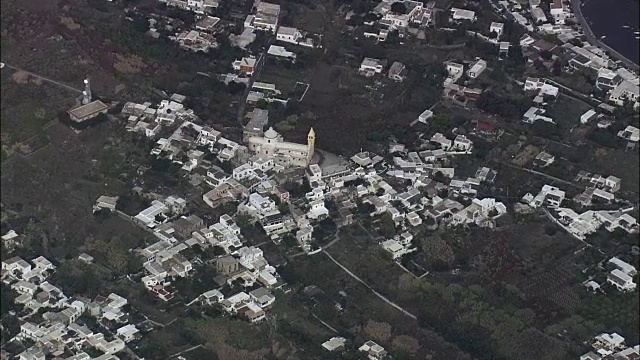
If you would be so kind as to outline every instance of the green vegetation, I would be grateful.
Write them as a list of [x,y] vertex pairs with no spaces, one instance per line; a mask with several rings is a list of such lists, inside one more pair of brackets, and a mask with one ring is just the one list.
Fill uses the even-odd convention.
[[508,120],[517,120],[532,106],[532,100],[528,97],[521,95],[511,95],[491,90],[482,93],[476,103],[477,108],[491,114],[499,115]]

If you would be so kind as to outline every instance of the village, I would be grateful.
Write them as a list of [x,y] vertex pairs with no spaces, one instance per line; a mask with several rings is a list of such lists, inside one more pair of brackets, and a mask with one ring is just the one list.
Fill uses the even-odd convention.
[[[478,156],[477,142],[498,142],[506,131],[497,129],[496,121],[475,120],[472,130],[459,125],[442,129],[434,126],[445,113],[438,103],[424,104],[419,116],[407,120],[418,141],[392,137],[378,143],[383,150],[338,154],[321,148],[325,141],[312,126],[304,127],[306,142],[289,140],[273,117],[276,109],[301,102],[313,84],[303,77],[285,85],[266,80],[262,72],[273,61],[290,66],[306,51],[323,51],[323,36],[283,23],[280,5],[257,0],[242,21],[242,29],[230,25],[229,19],[215,16],[225,0],[166,0],[166,5],[197,14],[195,26],[166,36],[186,51],[208,53],[217,51],[222,36],[243,54],[228,65],[228,73],[204,74],[230,86],[242,84],[244,91],[240,105],[241,135],[195,114],[188,96],[174,93],[159,101],[144,99],[110,104],[92,95],[92,80],[86,78],[82,95],[68,112],[67,124],[78,133],[103,121],[114,123],[134,137],[153,144],[147,158],[190,184],[189,193],[158,193],[137,177],[131,192],[144,206],[133,206],[119,193],[105,193],[94,201],[94,217],[119,217],[150,235],[143,245],[127,250],[143,263],[142,270],[126,274],[126,281],[141,285],[155,300],[187,310],[192,304],[220,310],[221,316],[241,319],[252,326],[278,318],[272,309],[290,293],[292,285],[280,274],[283,263],[270,263],[269,248],[278,247],[290,259],[303,257],[318,258],[337,243],[346,241],[342,229],[361,226],[384,257],[384,266],[398,268],[417,279],[430,276],[429,265],[421,261],[422,241],[435,232],[493,230],[514,219],[541,218],[546,229],[558,229],[581,244],[579,252],[598,251],[597,262],[581,273],[585,276],[576,283],[584,292],[602,297],[637,292],[635,258],[628,253],[612,254],[601,250],[595,234],[616,237],[639,234],[637,200],[621,189],[630,179],[610,173],[574,172],[570,181],[548,171],[567,159],[551,149],[517,145],[512,166],[536,179],[519,185],[518,193],[503,193],[497,164]],[[479,29],[476,10],[454,7],[442,10],[436,2],[382,0],[367,14],[350,11],[344,15],[352,34],[378,43],[415,37],[421,39],[436,27],[445,32],[464,31],[465,35],[496,47],[495,58],[449,59],[441,63],[445,78],[440,84],[442,99],[464,108],[492,91],[484,86],[483,78],[517,49],[528,66],[571,73],[589,71],[595,79],[592,96],[543,77],[508,78],[517,93],[528,100],[516,126],[527,129],[547,123],[569,122],[571,131],[591,127],[604,132],[616,126],[615,113],[640,108],[640,77],[597,46],[584,42],[569,4],[555,0],[545,9],[539,2],[495,1],[490,6],[504,20]],[[12,257],[2,262],[2,282],[14,292],[14,305],[19,306],[20,332],[8,342],[22,344],[18,359],[141,359],[133,345],[154,329],[149,319],[131,319],[136,310],[127,299],[113,292],[92,298],[68,293],[48,281],[58,267],[42,256],[29,259]],[[415,70],[398,61],[363,56],[350,70],[371,89],[386,84],[402,85]],[[593,348],[579,359],[633,359],[640,355],[640,346],[628,347],[622,335],[606,332],[581,342]],[[354,344],[346,333],[317,344],[317,348],[329,353],[352,350],[372,360],[389,359],[391,353],[373,339]],[[568,95],[588,104],[588,109],[572,119],[555,119],[557,99]],[[625,155],[637,156],[640,128],[625,122],[611,140],[624,143]],[[176,284],[200,276],[209,276],[216,285],[199,294],[184,294]],[[527,31],[515,42],[506,41],[505,22],[517,23]],[[20,248],[21,234],[11,230],[1,236],[6,249]],[[159,39],[165,19],[150,18],[148,35]],[[249,48],[265,34],[270,38],[256,53]],[[86,264],[95,264],[93,254],[83,252],[76,259]],[[490,105],[477,118],[489,119]],[[206,265],[212,274],[197,274]]]

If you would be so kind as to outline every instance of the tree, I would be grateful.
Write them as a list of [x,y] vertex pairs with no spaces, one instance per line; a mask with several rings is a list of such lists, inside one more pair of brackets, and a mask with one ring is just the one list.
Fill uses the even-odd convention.
[[552,137],[559,135],[559,129],[557,124],[547,121],[539,120],[534,122],[532,126],[532,132],[537,135],[543,137],[547,138]]
[[90,297],[94,297],[98,292],[101,286],[100,280],[94,270],[89,266],[76,260],[72,261],[66,261],[61,264],[54,275],[56,283],[61,285],[65,292],[87,295]]
[[553,56],[552,52],[548,50],[544,50],[540,52],[541,59],[542,58],[546,60],[551,60]]
[[510,45],[508,53],[507,61],[505,65],[505,70],[509,73],[518,75],[522,73],[525,69],[526,59],[523,54],[521,46],[517,45]]
[[389,213],[384,213],[380,219],[380,229],[381,235],[387,238],[391,238],[396,235],[396,230],[395,223]]
[[619,139],[613,134],[605,130],[595,129],[588,135],[588,139],[592,141],[601,146],[611,148],[615,148],[619,146]]
[[554,76],[560,76],[562,73],[562,63],[560,59],[556,59],[552,65],[552,67],[551,74]]
[[244,83],[232,81],[227,85],[227,89],[229,93],[234,95],[242,93],[246,89],[246,85]]
[[545,233],[549,236],[553,236],[557,233],[557,229],[554,225],[550,224],[547,224],[544,229]]
[[153,157],[150,162],[151,164],[151,169],[155,171],[163,173],[168,171],[172,165],[172,161],[168,159],[164,158]]
[[433,175],[433,180],[437,182],[444,183],[445,179],[445,178],[444,174],[440,171],[436,171]]
[[377,14],[373,13],[366,13],[362,18],[362,19],[364,23],[369,23],[375,21],[376,21],[380,18],[379,17]]
[[133,17],[133,26],[135,30],[142,33],[146,33],[149,29],[149,20],[144,16],[140,14],[136,13]]
[[370,203],[359,203],[357,209],[358,213],[366,215],[368,215],[374,212],[375,210],[375,206]]
[[451,126],[451,121],[448,115],[444,114],[439,114],[435,116],[434,117],[431,121],[430,123],[430,127],[434,130],[438,132],[444,132],[448,130]]
[[346,24],[350,26],[359,26],[364,24],[363,16],[362,18],[360,15],[354,14],[346,21]]
[[2,283],[0,286],[0,313],[3,318],[9,311],[13,309],[13,305],[14,297],[12,289],[6,284]]
[[407,10],[406,5],[402,2],[393,2],[390,8],[391,12],[392,12],[396,14],[406,14]]

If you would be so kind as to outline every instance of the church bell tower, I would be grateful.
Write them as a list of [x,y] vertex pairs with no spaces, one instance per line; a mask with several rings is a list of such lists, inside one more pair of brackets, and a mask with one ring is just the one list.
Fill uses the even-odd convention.
[[307,161],[308,165],[310,163],[312,159],[314,154],[315,140],[315,133],[312,127],[311,126],[307,139],[307,144],[308,148],[307,152]]

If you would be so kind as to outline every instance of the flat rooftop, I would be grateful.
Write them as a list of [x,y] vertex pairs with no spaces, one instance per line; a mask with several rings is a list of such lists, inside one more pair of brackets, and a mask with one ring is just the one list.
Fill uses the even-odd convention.
[[104,104],[101,100],[96,100],[90,103],[75,108],[68,111],[70,115],[76,118],[81,119],[94,114],[108,109],[108,105]]

